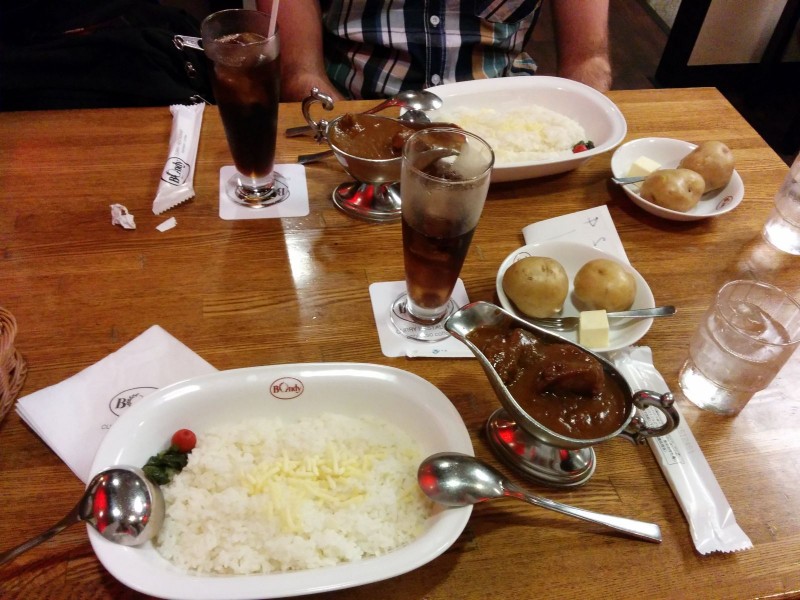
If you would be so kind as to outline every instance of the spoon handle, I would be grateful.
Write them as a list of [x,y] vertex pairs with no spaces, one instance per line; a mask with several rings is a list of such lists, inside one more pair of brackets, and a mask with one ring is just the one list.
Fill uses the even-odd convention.
[[633,183],[638,183],[643,181],[646,178],[642,176],[636,176],[634,177],[613,177],[611,178],[614,183],[621,185],[625,185]]
[[296,137],[308,134],[314,131],[312,127],[308,125],[304,125],[300,126],[292,127],[286,129],[285,134],[286,137]]
[[333,150],[327,150],[316,153],[300,155],[297,160],[298,163],[303,165],[319,161],[334,155]]
[[48,540],[66,528],[81,521],[80,510],[80,503],[79,503],[63,518],[49,529],[14,548],[0,554],[0,565],[12,560],[21,554],[34,547]]
[[657,524],[638,521],[626,518],[603,514],[560,503],[556,501],[526,493],[518,489],[507,486],[505,491],[506,495],[518,498],[531,504],[590,522],[603,525],[642,540],[660,543],[662,539],[660,528]]
[[607,317],[612,318],[645,318],[667,316],[675,314],[676,310],[674,306],[669,305],[651,308],[639,309],[607,313]]
[[[287,128],[285,132],[285,137],[296,137],[307,134],[313,131],[312,127],[308,125]],[[373,107],[361,113],[370,115],[374,114],[386,108],[398,105],[398,101],[394,99],[388,99]]]

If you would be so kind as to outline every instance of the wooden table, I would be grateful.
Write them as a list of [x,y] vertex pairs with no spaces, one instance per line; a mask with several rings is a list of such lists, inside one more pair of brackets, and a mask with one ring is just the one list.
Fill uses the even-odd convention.
[[[166,155],[172,118],[167,108],[0,114],[0,303],[19,320],[18,346],[31,366],[23,395],[55,384],[99,360],[157,323],[219,369],[294,362],[359,361],[399,367],[420,375],[439,387],[457,407],[473,437],[477,455],[499,465],[479,433],[497,401],[476,360],[387,358],[381,353],[368,294],[369,283],[403,279],[400,224],[365,224],[340,213],[329,200],[333,187],[347,178],[333,159],[307,167],[311,211],[306,218],[224,221],[218,217],[218,170],[230,160],[216,107],[206,107],[192,201],[158,217],[150,209]],[[696,409],[680,398],[679,404],[753,548],[746,552],[700,556],[694,548],[686,521],[649,448],[614,440],[597,447],[598,470],[586,486],[569,492],[528,485],[535,492],[586,508],[660,523],[665,539],[659,546],[612,535],[601,528],[511,501],[478,506],[461,538],[445,554],[409,575],[320,597],[449,600],[459,598],[729,598],[800,597],[800,435],[800,396],[787,401],[751,403],[738,418],[722,418]],[[656,365],[674,390],[689,337],[719,284],[736,276],[754,276],[781,284],[794,295],[800,291],[796,260],[761,243],[760,229],[787,167],[715,89],[610,92],[628,121],[628,137],[663,136],[694,141],[721,139],[732,148],[747,191],[742,205],[725,217],[689,223],[668,222],[643,212],[609,182],[610,152],[565,175],[494,185],[461,275],[471,300],[495,300],[495,274],[503,258],[522,243],[521,228],[530,223],[606,203],[633,265],[648,280],[659,304],[675,304],[680,312],[668,322],[658,320],[641,343],[652,347]],[[84,486],[12,410],[0,426],[0,547],[6,549],[44,530],[72,508]],[[80,525],[0,568],[0,596],[7,598],[133,598],[141,596],[118,583],[97,560]],[[278,162],[294,162],[297,155],[318,148],[309,138],[279,139]],[[109,204],[122,202],[135,216],[138,228],[132,232],[110,225]],[[303,123],[299,104],[281,105],[280,128]],[[169,216],[177,217],[177,227],[163,234],[154,228]],[[374,103],[352,103],[339,109],[362,109]]]

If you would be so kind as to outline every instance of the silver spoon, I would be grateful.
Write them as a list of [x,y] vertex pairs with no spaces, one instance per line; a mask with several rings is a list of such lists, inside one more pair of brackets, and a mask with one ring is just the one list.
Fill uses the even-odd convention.
[[[398,120],[411,123],[428,123],[431,121],[423,111],[415,109],[411,109],[403,113]],[[322,151],[316,153],[300,155],[297,160],[298,163],[303,165],[319,161],[333,155],[333,150],[330,149]]]
[[120,465],[98,473],[90,482],[80,500],[70,513],[46,531],[18,546],[0,554],[0,564],[4,564],[26,551],[48,540],[66,528],[81,521],[87,522],[105,538],[113,542],[127,546],[139,545],[152,538],[159,530],[163,522],[165,507],[161,489],[147,478],[140,468]]
[[[636,309],[625,311],[609,312],[605,313],[608,319],[626,318],[631,318],[635,319],[661,317],[674,315],[677,312],[674,306],[669,305],[660,307],[641,309]],[[580,324],[580,316],[548,317],[532,317],[526,316],[525,319],[535,324],[560,331],[566,331],[574,329]]]
[[662,542],[662,536],[658,525],[594,512],[560,503],[549,499],[529,494],[510,482],[498,471],[474,457],[458,453],[439,453],[431,456],[424,460],[418,469],[418,482],[424,493],[434,501],[452,507],[465,506],[503,497],[510,497],[525,501],[531,504],[590,522],[600,524],[625,533],[638,539],[653,542]]
[[[420,111],[434,110],[442,107],[442,100],[436,95],[425,90],[406,90],[399,93],[393,97],[384,101],[361,114],[374,114],[390,107],[397,106],[411,110]],[[314,130],[308,125],[288,128],[285,133],[286,137],[294,137],[306,134]]]

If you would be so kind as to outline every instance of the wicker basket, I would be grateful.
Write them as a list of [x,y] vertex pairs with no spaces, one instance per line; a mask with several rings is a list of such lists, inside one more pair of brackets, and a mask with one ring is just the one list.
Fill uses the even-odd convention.
[[0,421],[2,421],[10,410],[24,382],[27,371],[27,366],[24,359],[14,345],[17,329],[16,320],[10,312],[0,307]]

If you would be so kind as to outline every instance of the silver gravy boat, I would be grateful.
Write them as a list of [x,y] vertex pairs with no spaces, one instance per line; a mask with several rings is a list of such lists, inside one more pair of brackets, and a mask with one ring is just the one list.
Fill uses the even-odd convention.
[[[597,468],[593,445],[618,437],[626,439],[635,444],[643,444],[647,438],[668,434],[678,426],[680,417],[674,405],[672,393],[659,394],[646,390],[634,391],[619,371],[602,356],[515,316],[496,305],[486,302],[476,302],[464,306],[446,320],[444,327],[451,335],[465,344],[475,355],[489,380],[502,406],[488,418],[486,429],[489,444],[498,457],[521,475],[538,483],[558,487],[575,487],[585,484]],[[512,395],[487,357],[467,336],[484,325],[503,331],[520,328],[532,333],[543,342],[574,345],[596,358],[604,370],[621,388],[626,400],[625,418],[617,430],[603,437],[591,439],[572,438],[553,431],[540,423],[524,410]],[[638,411],[655,406],[667,420],[659,427],[648,427]]]
[[[311,115],[311,107],[318,103],[327,111],[333,110],[334,103],[331,97],[314,87],[302,103],[302,111],[307,123],[314,132],[316,141],[326,141],[338,162],[354,180],[338,185],[333,192],[332,199],[335,206],[350,216],[372,222],[389,222],[399,220],[401,216],[401,202],[399,184],[402,160],[401,156],[384,159],[372,159],[355,156],[346,152],[330,140],[329,132],[344,115],[337,117],[330,121],[323,119],[315,121]],[[422,111],[409,110],[399,119],[409,123],[426,123],[430,121]],[[373,118],[390,118],[373,115]]]
[[400,178],[402,156],[389,159],[370,159],[354,156],[337,147],[328,137],[328,132],[344,114],[330,121],[323,119],[315,122],[310,113],[311,106],[319,102],[326,111],[333,110],[334,103],[331,97],[313,88],[310,95],[302,101],[302,112],[308,124],[315,133],[316,139],[326,141],[340,164],[355,181],[344,182],[334,189],[332,199],[335,206],[347,214],[363,220],[374,222],[387,222],[399,220],[401,213],[401,205],[398,182]]

